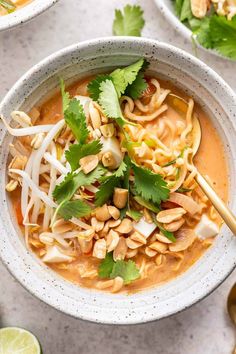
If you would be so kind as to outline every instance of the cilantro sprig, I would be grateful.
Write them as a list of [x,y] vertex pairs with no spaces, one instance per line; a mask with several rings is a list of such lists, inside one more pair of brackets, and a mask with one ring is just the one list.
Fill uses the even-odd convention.
[[100,206],[104,204],[108,200],[112,197],[115,187],[119,186],[121,182],[122,177],[123,177],[126,170],[127,170],[127,166],[125,162],[123,160],[121,164],[119,167],[114,173],[109,176],[104,176],[104,177],[100,179],[101,183],[98,192],[96,192],[95,197],[95,204],[96,206]]
[[121,10],[117,9],[115,11],[115,18],[113,24],[113,34],[117,36],[141,36],[141,32],[144,26],[145,22],[143,16],[143,11],[140,6],[136,5],[131,6],[129,4],[124,7],[123,12],[123,14]]
[[78,189],[82,186],[85,186],[90,185],[94,183],[100,179],[103,175],[105,171],[105,169],[99,165],[93,171],[88,174],[84,174],[81,170],[79,173],[69,173],[65,178],[60,184],[56,186],[53,192],[53,196],[54,198],[59,204],[66,200],[70,200]]
[[[165,181],[162,176],[151,171],[143,167],[139,166],[135,163],[126,155],[123,161],[118,170],[109,176],[101,177],[102,182],[100,186],[98,191],[95,196],[95,204],[98,206],[103,205],[106,201],[110,199],[113,194],[115,187],[120,186],[126,189],[130,190],[129,184],[129,180],[130,172],[132,169],[134,176],[134,185],[135,191],[138,196],[144,205],[149,205],[149,209],[154,210],[159,210],[155,205],[159,205],[163,201],[168,200],[170,192]],[[124,214],[126,214],[126,211],[130,209],[128,204],[124,210]]]
[[[119,68],[115,70],[110,74],[104,75],[99,75],[88,84],[88,91],[92,99],[98,102],[102,93],[102,102],[104,102],[104,97],[114,104],[117,105],[117,102],[122,94],[127,94],[134,99],[136,99],[141,96],[142,92],[144,92],[147,87],[147,84],[144,78],[144,72],[148,65],[147,60],[141,59],[136,62],[128,66],[123,68]],[[105,110],[107,110],[107,106],[105,102]],[[114,93],[114,87],[116,91],[116,96]],[[111,93],[109,96],[109,91],[111,88]],[[108,82],[111,80],[112,84]],[[110,118],[116,118],[115,116]]]
[[190,27],[193,32],[193,38],[196,38],[199,44],[208,49],[213,49],[221,54],[226,57],[236,60],[236,15],[229,21],[225,16],[221,16],[216,13],[214,6],[211,6],[210,10],[204,18],[200,19],[193,16],[191,9],[190,0],[175,0],[175,10],[177,15],[183,23]]
[[154,203],[159,204],[163,201],[168,200],[170,191],[167,186],[167,184],[163,178],[160,174],[153,173],[153,172],[145,168],[139,166],[133,163],[132,168],[134,173],[135,183],[135,189],[140,196],[144,199],[148,201],[152,201]]
[[110,278],[112,279],[119,276],[120,277],[124,280],[124,284],[128,284],[137,279],[140,277],[140,273],[134,261],[128,260],[130,261],[119,260],[115,262],[113,259],[113,255],[112,252],[106,254],[106,256],[104,260],[100,263],[99,268],[98,274],[100,278],[104,279],[105,278]]
[[91,206],[90,206],[85,202],[81,200],[75,200],[69,201],[65,200],[65,201],[61,203],[57,211],[58,214],[61,215],[64,219],[65,220],[69,220],[73,217],[79,218],[82,217],[86,216],[90,214],[92,210]]

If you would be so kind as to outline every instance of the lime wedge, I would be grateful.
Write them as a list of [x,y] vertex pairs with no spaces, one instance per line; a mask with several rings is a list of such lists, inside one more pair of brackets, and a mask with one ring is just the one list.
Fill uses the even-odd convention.
[[0,354],[40,354],[41,352],[40,346],[38,341],[36,337],[31,333],[23,329],[18,328],[14,327],[6,327],[8,328],[4,328],[0,329]]

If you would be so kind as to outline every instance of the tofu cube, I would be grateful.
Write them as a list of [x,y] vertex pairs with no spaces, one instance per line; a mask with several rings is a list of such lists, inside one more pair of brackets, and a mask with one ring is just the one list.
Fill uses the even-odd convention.
[[196,225],[195,230],[196,235],[200,238],[203,239],[210,237],[216,236],[219,232],[219,227],[211,220],[206,216],[208,215],[203,214],[201,218],[199,223]]
[[134,229],[144,236],[146,238],[148,238],[153,232],[157,227],[154,223],[150,223],[146,222],[144,218],[143,217],[138,221],[140,222],[134,223]]

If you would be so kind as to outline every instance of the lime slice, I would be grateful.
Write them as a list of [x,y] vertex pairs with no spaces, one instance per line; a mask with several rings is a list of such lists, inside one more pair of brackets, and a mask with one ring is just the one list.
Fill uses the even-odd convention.
[[14,327],[6,327],[8,328],[4,328],[0,329],[0,354],[40,354],[41,352],[40,346],[38,341],[36,337],[31,333],[23,329]]

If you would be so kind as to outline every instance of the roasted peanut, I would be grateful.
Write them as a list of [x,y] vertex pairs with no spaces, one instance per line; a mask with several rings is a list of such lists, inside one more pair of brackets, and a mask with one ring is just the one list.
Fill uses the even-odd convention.
[[92,171],[97,167],[99,160],[97,155],[89,155],[80,159],[80,165],[84,173],[87,174]]
[[116,227],[115,231],[116,231],[122,234],[126,234],[130,233],[133,229],[133,225],[131,220],[127,218],[124,218],[121,222],[119,226],[117,227]]
[[106,124],[101,126],[100,129],[100,130],[102,134],[105,138],[112,137],[115,133],[115,128],[113,123],[109,123],[111,124]]
[[94,245],[93,252],[93,257],[95,257],[99,259],[104,259],[106,255],[106,243],[105,239],[100,239],[96,241]]
[[127,259],[132,258],[136,256],[138,252],[138,249],[128,249],[127,254],[126,252],[126,257]]
[[99,129],[101,125],[101,120],[99,111],[94,107],[93,102],[90,102],[89,107],[89,112],[92,125],[94,129]]
[[102,163],[104,167],[107,167],[112,169],[115,168],[116,164],[116,160],[112,153],[112,152],[109,151],[107,152],[102,155]]
[[138,232],[136,230],[135,232],[131,234],[130,238],[133,240],[138,242],[142,244],[146,244],[147,242],[146,238]]
[[155,236],[156,240],[160,241],[160,242],[168,244],[173,242],[171,241],[166,237],[160,233],[156,233]]
[[114,261],[121,260],[123,260],[125,257],[128,249],[125,238],[120,236],[118,244],[114,250],[113,253],[113,257]]
[[160,253],[164,253],[166,252],[168,248],[167,244],[162,243],[158,241],[155,242],[149,245],[150,248]]
[[123,278],[122,278],[118,276],[118,277],[115,278],[113,283],[112,292],[113,293],[118,292],[123,286],[124,282]]
[[174,232],[180,229],[180,228],[185,222],[184,218],[180,218],[179,220],[175,221],[172,222],[168,224],[164,224],[164,228],[168,231],[170,232]]
[[107,204],[104,204],[103,206],[96,208],[95,212],[95,216],[97,220],[102,221],[106,221],[110,219],[111,217],[111,216],[109,212]]
[[119,209],[113,206],[108,206],[108,210],[112,218],[116,220],[119,219],[120,215],[120,213]]
[[119,188],[115,188],[113,196],[113,202],[116,207],[120,209],[124,208],[126,205],[128,198],[128,191],[127,189]]
[[94,229],[97,232],[101,231],[104,227],[104,221],[100,221],[95,218],[97,217],[92,217],[91,220],[91,225]]
[[198,18],[202,18],[206,16],[207,10],[208,0],[190,0],[191,5],[191,9],[194,16]]
[[81,252],[86,254],[90,252],[92,250],[93,246],[93,242],[92,240],[88,241],[84,240],[85,239],[78,238],[78,241],[80,246]]
[[108,252],[110,252],[114,250],[117,246],[119,242],[119,234],[116,232],[112,230],[110,230],[107,236],[106,243]]
[[126,239],[126,243],[129,249],[136,249],[142,246],[143,246],[143,244],[139,242],[133,240],[129,237],[127,238]]
[[146,247],[145,250],[145,254],[149,257],[151,258],[157,255],[157,251],[154,250],[149,247]]
[[170,223],[174,221],[179,220],[186,212],[183,208],[179,207],[176,207],[178,208],[168,209],[164,210],[159,212],[156,217],[157,221],[163,223]]

